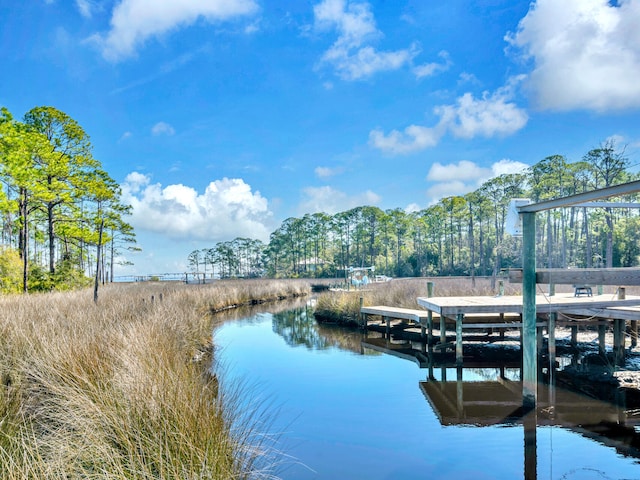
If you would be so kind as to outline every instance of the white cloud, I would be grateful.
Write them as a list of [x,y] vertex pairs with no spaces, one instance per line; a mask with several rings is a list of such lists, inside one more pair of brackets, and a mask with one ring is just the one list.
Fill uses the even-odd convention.
[[406,49],[391,51],[378,51],[369,44],[382,36],[381,32],[377,29],[374,17],[369,3],[346,0],[324,0],[314,6],[315,28],[319,30],[325,30],[329,29],[338,31],[338,38],[330,48],[325,52],[320,61],[320,65],[326,64],[332,66],[340,78],[347,80],[356,80],[369,77],[378,72],[384,71],[395,70],[411,62],[414,57],[419,53],[419,48],[415,44]]
[[125,131],[122,135],[119,140],[119,142],[122,142],[132,137],[133,133],[129,131]]
[[131,172],[122,185],[123,201],[133,207],[130,223],[137,229],[158,234],[164,237],[185,240],[204,240],[212,242],[232,239],[236,237],[248,237],[268,241],[272,213],[269,209],[267,200],[258,192],[252,192],[251,186],[240,179],[225,178],[210,182],[203,193],[197,192],[194,188],[179,184],[164,186],[158,183],[152,184],[149,177],[137,172]]
[[76,0],[76,5],[81,15],[86,18],[90,18],[92,15],[92,5],[90,1],[88,0]]
[[481,177],[485,176],[489,173],[488,169],[483,168],[472,162],[466,160],[462,160],[456,164],[441,165],[441,163],[437,162],[432,165],[427,175],[427,180],[437,182],[447,182],[455,180],[467,181],[468,180],[476,180]]
[[[503,159],[491,165],[492,174],[490,178],[496,177],[505,174],[523,174],[530,166],[524,163],[507,159]],[[489,179],[484,177],[483,182]]]
[[521,51],[524,58],[533,60],[533,70],[530,75],[529,85],[536,103],[541,109],[560,110],[588,109],[602,112],[640,107],[640,28],[640,0],[620,0],[616,3],[606,0],[537,0],[520,22],[517,31],[506,36],[506,40]]
[[407,213],[414,213],[420,211],[421,209],[420,205],[416,203],[411,203],[405,207],[404,210]]
[[478,99],[468,92],[457,99],[455,104],[437,107],[434,112],[439,115],[442,121],[455,136],[468,139],[479,136],[488,137],[508,135],[512,134],[524,127],[529,119],[526,112],[511,101],[513,94],[510,85],[497,90],[493,93],[483,92],[482,97]]
[[415,125],[410,125],[401,132],[397,130],[393,130],[387,135],[380,129],[375,129],[369,133],[369,144],[378,149],[391,154],[407,154],[422,150],[437,145],[445,130],[440,125],[433,128]]
[[447,51],[442,51],[437,55],[442,58],[443,62],[441,63],[434,62],[421,65],[414,67],[413,71],[418,79],[426,77],[429,77],[448,70],[451,66],[452,62],[449,55]]
[[319,178],[326,178],[341,174],[345,169],[341,167],[329,168],[331,167],[322,167],[318,166],[314,170],[315,175]]
[[428,188],[426,193],[428,198],[430,198],[432,203],[435,203],[441,199],[446,197],[462,195],[474,190],[473,185],[461,181],[452,181],[438,183]]
[[379,195],[369,190],[356,195],[349,195],[330,186],[324,186],[320,187],[308,187],[303,189],[304,199],[299,206],[298,209],[301,214],[323,212],[329,214],[333,214],[359,206],[368,205],[375,205],[379,203],[381,199]]
[[521,76],[513,79],[505,86],[492,93],[484,92],[481,98],[477,99],[470,93],[466,93],[457,99],[454,104],[435,107],[433,112],[440,118],[435,127],[411,125],[402,132],[395,130],[386,135],[379,129],[371,130],[369,137],[369,145],[391,154],[409,154],[435,146],[447,131],[451,132],[454,136],[469,139],[479,136],[488,137],[510,135],[524,127],[529,119],[526,111],[518,107],[512,100],[514,93],[515,84],[520,81]]
[[158,136],[162,135],[171,136],[175,134],[175,130],[170,124],[161,121],[157,123],[152,127],[151,132],[154,136]]
[[112,61],[117,61],[134,55],[137,48],[150,38],[160,36],[178,28],[188,26],[196,22],[199,18],[203,18],[210,23],[227,20],[256,13],[258,6],[254,0],[191,0],[171,1],[141,0],[123,0],[115,6],[110,23],[111,29],[105,34],[96,34],[91,38],[100,48],[105,59]]
[[437,162],[432,165],[427,175],[426,180],[434,183],[428,188],[426,194],[432,204],[443,198],[456,195],[462,195],[476,190],[484,183],[492,178],[505,174],[523,173],[530,165],[508,159],[502,159],[487,167],[482,167],[475,163],[467,160],[462,160],[457,163],[443,164]]

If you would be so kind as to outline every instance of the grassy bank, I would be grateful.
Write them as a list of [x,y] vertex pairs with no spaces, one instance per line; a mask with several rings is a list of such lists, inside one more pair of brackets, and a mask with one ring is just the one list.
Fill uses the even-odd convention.
[[[362,296],[364,306],[382,305],[418,309],[416,297],[427,296],[427,282],[433,282],[434,296],[487,296],[497,295],[499,287],[497,283],[492,284],[491,279],[486,277],[476,278],[474,283],[470,277],[435,277],[429,278],[395,279],[390,282],[369,284],[366,288],[359,290],[345,291],[333,291],[322,295],[318,300],[315,313],[318,320],[339,323],[356,324],[359,317],[360,302]],[[512,284],[505,280],[503,286],[505,295],[520,295],[522,290],[521,284]],[[558,285],[555,292],[573,292],[573,287],[569,285]],[[615,294],[615,287],[604,287],[604,293]],[[547,292],[549,287],[545,285],[538,285],[540,292]],[[637,287],[627,288],[627,293],[631,294],[637,291]]]
[[309,293],[309,284],[303,281],[233,281],[199,286],[168,284],[133,284],[108,286],[102,289],[99,305],[94,305],[90,291],[0,297],[0,479],[203,479],[258,478],[269,474],[268,460],[250,412],[240,410],[238,394],[226,394],[234,388],[222,388],[209,372],[213,318],[209,313],[238,305],[256,303]]

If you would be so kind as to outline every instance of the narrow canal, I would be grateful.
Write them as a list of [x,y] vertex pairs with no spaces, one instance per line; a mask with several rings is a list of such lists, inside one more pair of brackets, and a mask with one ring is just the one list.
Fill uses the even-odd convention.
[[517,412],[517,395],[504,395],[519,379],[519,368],[493,366],[485,368],[421,368],[414,362],[362,347],[360,332],[318,325],[313,317],[311,304],[300,304],[276,313],[276,307],[223,323],[214,333],[217,359],[222,365],[220,374],[228,381],[238,380],[244,387],[246,405],[262,405],[270,415],[265,434],[276,436],[279,464],[276,475],[283,479],[406,479],[410,478],[453,479],[640,479],[640,430],[630,420],[629,413],[578,395],[566,397],[561,391],[551,393],[553,400],[542,410],[524,416]]

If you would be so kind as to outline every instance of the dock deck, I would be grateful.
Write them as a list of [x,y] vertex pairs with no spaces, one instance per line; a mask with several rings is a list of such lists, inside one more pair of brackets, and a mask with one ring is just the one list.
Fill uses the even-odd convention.
[[[382,306],[362,307],[361,312],[365,318],[365,327],[367,315],[380,315],[386,324],[388,335],[391,319],[400,319],[418,324],[427,343],[431,346],[433,322],[440,320],[440,344],[434,348],[445,348],[454,346],[446,341],[446,324],[455,323],[456,340],[455,344],[456,362],[461,365],[463,360],[462,345],[462,330],[470,328],[522,328],[523,297],[519,296],[498,296],[492,297],[466,296],[464,297],[418,297],[417,303],[426,310]],[[589,322],[598,324],[601,330],[600,341],[601,352],[604,352],[604,327],[607,321],[614,321],[614,350],[624,356],[624,334],[625,322],[630,319],[635,325],[640,318],[640,296],[631,296],[621,299],[607,295],[580,296],[568,295],[536,296],[536,312],[539,316],[536,324],[537,328],[546,326],[549,336],[549,353],[555,355],[555,329],[557,318],[564,317],[570,319],[571,323],[577,325],[581,322]]]
[[[418,297],[417,303],[429,311],[450,318],[455,318],[460,314],[464,315],[476,313],[513,313],[522,314],[523,308],[523,296],[464,296],[462,297]],[[553,296],[540,295],[536,296],[536,312],[541,313],[555,313],[565,310],[584,308],[600,310],[615,307],[640,307],[640,296],[629,296],[625,299],[620,300],[609,295],[579,296],[557,294]]]

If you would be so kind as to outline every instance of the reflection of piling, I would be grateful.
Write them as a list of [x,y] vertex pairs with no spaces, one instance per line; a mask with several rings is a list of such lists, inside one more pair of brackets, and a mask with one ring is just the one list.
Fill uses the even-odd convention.
[[537,473],[537,412],[535,407],[531,411],[525,414],[523,419],[524,441],[524,476],[525,480],[535,480],[538,478]]

